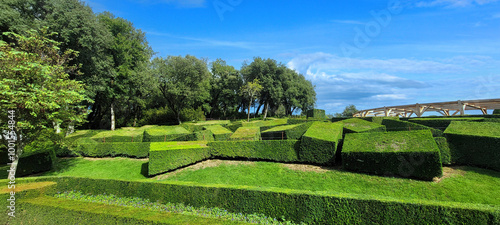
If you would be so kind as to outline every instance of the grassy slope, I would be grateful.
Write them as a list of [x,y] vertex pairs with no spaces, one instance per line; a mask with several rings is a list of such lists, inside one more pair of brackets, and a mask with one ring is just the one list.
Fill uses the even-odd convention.
[[445,133],[457,134],[466,135],[484,136],[491,137],[500,137],[500,123],[490,122],[480,122],[482,123],[475,122],[453,121],[448,127],[445,131]]
[[284,131],[289,130],[301,125],[302,124],[292,124],[294,125],[289,125],[279,126],[263,131],[263,133],[268,132],[273,132]]
[[212,133],[216,135],[221,134],[228,134],[232,133],[231,131],[226,128],[225,128],[220,125],[213,125],[209,126],[205,126],[206,131],[207,130],[210,130]]
[[189,134],[190,132],[183,127],[179,126],[160,126],[152,128],[146,130],[146,132],[150,135],[157,136],[164,135],[183,134]]

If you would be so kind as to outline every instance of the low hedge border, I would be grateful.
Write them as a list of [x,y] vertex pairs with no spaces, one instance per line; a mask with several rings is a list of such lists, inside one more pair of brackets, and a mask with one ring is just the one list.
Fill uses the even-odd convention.
[[272,217],[283,218],[297,223],[302,222],[309,224],[445,224],[498,224],[500,220],[500,210],[499,206],[416,200],[395,200],[366,196],[357,196],[342,194],[323,194],[306,191],[272,188],[266,188],[230,185],[201,185],[184,182],[151,182],[129,181],[68,177],[44,177],[23,181],[53,181],[58,182],[51,194],[72,190],[92,194],[113,194],[119,197],[138,197],[162,203],[182,203],[196,207],[216,207],[225,209],[231,212],[242,213],[261,213]]
[[233,132],[232,133],[229,129],[225,128],[220,125],[212,125],[210,126],[205,126],[206,131],[207,130],[209,130],[213,133],[215,142],[216,141],[224,141],[229,140],[230,137]]
[[444,137],[434,137],[435,140],[437,145],[440,151],[441,160],[442,164],[449,165],[451,165],[451,153],[449,145],[446,138]]
[[[48,171],[52,169],[56,158],[55,152],[52,150],[42,150],[40,151],[26,153],[22,154],[18,162],[17,168],[15,172],[15,177],[20,177],[29,175],[43,172]],[[9,174],[9,171],[11,167],[10,165],[2,165],[0,168],[0,179],[8,178]]]
[[261,136],[260,129],[259,127],[239,127],[230,137],[231,142],[232,141],[245,140],[260,140]]
[[450,146],[451,158],[452,163],[476,166],[488,168],[500,171],[500,124],[492,122],[483,122],[479,123],[460,121],[453,121],[444,133]]
[[148,175],[151,176],[163,173],[207,159],[211,157],[210,150],[207,146],[203,147],[198,143],[194,143],[190,145],[172,145],[168,143],[151,143],[151,147],[148,166]]
[[210,142],[208,143],[212,156],[224,158],[240,158],[255,159],[268,160],[280,162],[298,162],[299,160],[297,153],[300,145],[299,141],[295,140],[269,140],[265,141],[222,141]]
[[426,126],[430,127],[444,131],[450,124],[453,121],[471,121],[480,122],[484,121],[484,117],[438,117],[432,118],[413,118],[409,119],[410,122],[417,123]]
[[383,175],[395,175],[420,179],[425,180],[431,180],[442,175],[442,166],[440,154],[438,147],[430,131],[426,130],[412,131],[380,133],[358,133],[346,134],[342,151],[342,165],[346,170]]
[[304,134],[301,139],[299,155],[300,160],[304,162],[316,164],[331,165],[335,163],[335,157],[339,140],[342,139],[342,133],[343,129],[341,124],[336,124],[328,122],[314,122],[310,127]]
[[179,139],[181,139],[187,135],[191,134],[188,130],[181,126],[158,126],[160,127],[156,127],[149,129],[145,130],[144,133],[143,142],[160,142],[171,141]]
[[148,157],[149,150],[150,146],[150,142],[122,142],[100,143],[78,143],[73,151],[83,156],[94,157],[115,157],[120,156],[132,158],[144,158]]
[[344,127],[344,133],[354,133],[373,132],[382,132],[386,131],[386,129],[384,125],[382,125],[357,118],[350,118],[352,119],[348,119],[340,121],[343,125]]
[[386,131],[402,131],[423,130],[429,130],[431,131],[433,136],[436,137],[443,137],[443,131],[416,123],[391,119],[383,119],[381,123],[381,125],[387,126],[386,127]]
[[308,122],[306,123],[289,125],[279,126],[266,130],[261,133],[261,136],[263,140],[271,140],[290,139],[294,139],[299,140],[302,136],[312,124],[314,122]]

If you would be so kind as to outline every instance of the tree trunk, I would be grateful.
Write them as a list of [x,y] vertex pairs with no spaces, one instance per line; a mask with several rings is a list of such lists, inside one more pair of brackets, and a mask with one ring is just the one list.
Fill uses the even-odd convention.
[[133,127],[135,127],[137,122],[137,115],[134,115],[134,118]]
[[259,104],[259,105],[254,116],[254,117],[257,116],[257,115],[260,111],[260,109],[262,105],[263,104]]
[[250,98],[248,110],[248,115],[247,122],[249,122],[250,114],[250,109],[252,101],[252,98]]
[[65,136],[67,136],[73,133],[74,133],[74,121],[71,121],[68,125],[68,126]]
[[114,103],[111,103],[111,108],[110,106],[111,112],[111,131],[114,131],[115,129],[115,118],[114,107]]
[[54,121],[53,120],[53,124],[55,132],[58,134],[61,132],[60,126],[60,122]]
[[267,101],[265,106],[263,116],[264,114],[263,119],[264,120],[265,120],[267,116],[269,105],[269,104]]
[[181,123],[180,116],[180,112],[176,112],[177,118],[179,125],[181,125],[182,121]]

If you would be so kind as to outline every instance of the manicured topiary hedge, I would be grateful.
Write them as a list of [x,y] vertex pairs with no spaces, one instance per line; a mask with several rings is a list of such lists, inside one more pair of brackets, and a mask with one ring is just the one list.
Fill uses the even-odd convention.
[[423,130],[430,130],[432,133],[434,137],[442,137],[444,133],[440,130],[415,123],[411,122],[395,120],[391,119],[384,119],[381,124],[385,126],[387,131],[402,131]]
[[160,142],[171,141],[181,139],[190,134],[192,133],[187,130],[181,126],[159,126],[157,127],[151,128],[144,131],[144,142]]
[[311,109],[306,112],[307,118],[324,119],[326,119],[325,110],[319,109]]
[[444,132],[450,146],[452,163],[470,165],[489,168],[500,171],[500,123],[488,122],[480,122],[482,123],[459,121],[453,121]]
[[345,169],[353,171],[377,174],[380,175],[396,175],[406,177],[411,177],[426,180],[431,180],[442,175],[442,169],[439,149],[432,136],[431,132],[427,130],[419,130],[421,131],[400,132],[346,134],[342,151],[342,164]]
[[300,160],[303,162],[318,164],[325,164],[330,165],[334,163],[338,144],[340,139],[342,139],[342,124],[338,124],[327,122],[314,122],[310,127],[304,134],[301,139],[299,155]]
[[399,121],[399,117],[367,117],[365,118],[370,118],[370,122],[376,123],[378,124],[382,124],[383,120],[394,120]]
[[73,151],[83,156],[94,157],[113,157],[120,156],[134,158],[144,158],[148,157],[150,142],[121,142],[101,143],[86,141],[88,142],[83,142],[77,143]]
[[236,141],[237,140],[260,140],[261,136],[259,127],[240,127],[230,136],[230,140]]
[[213,133],[215,141],[224,141],[229,140],[230,136],[231,136],[232,132],[226,128],[225,128],[220,125],[213,125],[209,126],[206,126],[205,129],[210,131]]
[[156,143],[151,143],[148,170],[148,175],[154,175],[162,173],[195,163],[206,159],[210,158],[210,149],[206,146],[206,142],[187,142],[183,143],[173,142],[154,142]]
[[497,224],[500,220],[500,212],[497,206],[415,200],[396,200],[386,199],[369,196],[354,196],[343,194],[328,194],[312,193],[308,191],[228,185],[201,185],[183,182],[151,182],[129,181],[68,177],[46,177],[35,179],[40,181],[45,180],[56,181],[57,185],[51,192],[47,191],[46,194],[53,194],[66,191],[78,191],[91,194],[113,194],[119,197],[138,197],[161,203],[182,203],[196,207],[215,207],[222,208],[234,213],[261,213],[270,217],[283,218],[298,223],[303,222],[307,224]]
[[231,123],[225,126],[228,129],[232,132],[234,132],[239,128],[243,126],[241,121],[234,121],[236,122],[231,122]]
[[373,132],[381,132],[385,131],[385,126],[375,123],[367,121],[362,119],[356,118],[352,118],[350,119],[346,119],[339,122],[343,123],[344,129],[344,133],[354,133]]
[[413,118],[408,121],[416,123],[426,126],[430,127],[444,131],[449,125],[452,121],[471,121],[480,122],[484,120],[484,118],[482,117],[431,117],[427,118]]
[[436,137],[434,138],[438,146],[440,151],[441,159],[442,164],[450,165],[451,163],[451,154],[449,146],[446,138],[444,137]]
[[[20,158],[18,162],[17,169],[15,172],[15,177],[20,177],[29,175],[43,172],[51,170],[53,168],[54,160],[57,158],[53,149],[47,149],[45,150],[40,150],[33,152],[23,153]],[[0,168],[0,179],[6,179],[9,175],[10,165],[2,164]]]
[[227,141],[209,142],[208,145],[211,149],[211,153],[214,157],[231,158],[241,158],[256,159],[269,160],[281,162],[295,162],[300,161],[297,154],[299,147],[299,142],[296,140],[270,140],[266,141]]
[[263,140],[271,140],[296,139],[300,139],[302,136],[307,130],[311,125],[314,122],[308,122],[306,123],[297,124],[289,125],[279,126],[266,130],[261,133],[261,136]]

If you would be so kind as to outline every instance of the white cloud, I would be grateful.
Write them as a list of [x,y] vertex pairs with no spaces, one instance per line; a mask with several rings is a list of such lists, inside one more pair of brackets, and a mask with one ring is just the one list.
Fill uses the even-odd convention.
[[464,7],[468,7],[474,5],[483,5],[494,2],[496,2],[499,0],[433,0],[431,1],[421,1],[416,3],[417,8],[418,7],[432,7],[441,6],[455,8]]
[[380,95],[376,95],[371,97],[371,99],[378,100],[402,100],[407,99],[407,96],[404,94],[382,94]]
[[[227,47],[245,49],[254,49],[258,47],[262,47],[263,48],[268,47],[272,47],[267,45],[260,43],[240,41],[236,41],[218,40],[203,38],[198,38],[183,36],[174,35],[167,33],[145,31],[149,35],[161,36],[190,41],[197,43],[198,46],[209,47]],[[197,45],[192,43],[191,43],[186,44],[190,46]]]

